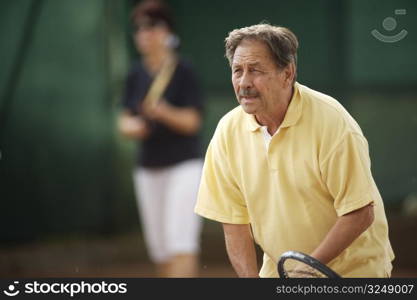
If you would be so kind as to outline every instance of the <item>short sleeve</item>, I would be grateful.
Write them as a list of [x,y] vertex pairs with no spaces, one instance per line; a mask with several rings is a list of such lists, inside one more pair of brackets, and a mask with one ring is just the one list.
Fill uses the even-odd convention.
[[365,206],[377,200],[379,193],[372,177],[368,147],[365,137],[357,133],[349,132],[343,138],[331,153],[321,165],[322,177],[330,193],[334,199],[334,206],[338,216],[341,216]]
[[195,208],[195,212],[200,215],[209,219],[224,223],[237,224],[248,224],[249,220],[246,203],[237,183],[234,179],[225,150],[224,145],[221,141],[219,132],[216,132],[210,143],[206,154],[202,177],[199,190],[197,203]]

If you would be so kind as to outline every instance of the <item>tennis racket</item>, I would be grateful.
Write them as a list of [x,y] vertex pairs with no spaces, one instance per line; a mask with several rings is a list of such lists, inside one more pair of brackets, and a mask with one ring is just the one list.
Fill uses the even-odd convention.
[[300,252],[294,251],[287,251],[281,255],[277,267],[280,278],[341,278],[341,276],[335,272],[330,268],[316,259],[306,254]]
[[143,104],[149,107],[153,107],[157,105],[158,101],[160,100],[172,78],[178,63],[178,59],[176,55],[172,54],[172,55],[168,56],[165,61],[161,69],[157,74],[151,85],[143,102]]

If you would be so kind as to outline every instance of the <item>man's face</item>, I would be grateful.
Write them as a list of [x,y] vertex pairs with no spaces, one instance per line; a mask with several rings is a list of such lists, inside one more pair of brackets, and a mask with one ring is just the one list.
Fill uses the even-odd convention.
[[288,87],[285,70],[280,70],[274,61],[267,45],[262,42],[248,39],[241,42],[235,51],[232,63],[232,82],[237,99],[246,113],[252,114],[267,113],[273,112],[276,103],[282,99],[284,89]]

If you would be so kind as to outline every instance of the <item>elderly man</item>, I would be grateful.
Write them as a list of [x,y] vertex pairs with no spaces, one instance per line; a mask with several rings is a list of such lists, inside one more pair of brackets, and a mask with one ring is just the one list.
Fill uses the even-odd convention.
[[[276,264],[282,252],[290,250],[300,251],[309,254],[330,267],[344,277],[388,277],[391,273],[394,255],[388,237],[388,227],[382,200],[371,173],[368,144],[359,126],[339,102],[331,97],[311,89],[296,82],[296,70],[298,42],[296,36],[287,28],[261,24],[232,31],[226,39],[226,55],[231,66],[233,87],[240,105],[225,115],[220,121],[208,148],[195,212],[203,216],[223,223],[227,251],[233,267],[240,277],[277,277]],[[264,253],[262,269],[258,270],[254,241],[260,246]]]

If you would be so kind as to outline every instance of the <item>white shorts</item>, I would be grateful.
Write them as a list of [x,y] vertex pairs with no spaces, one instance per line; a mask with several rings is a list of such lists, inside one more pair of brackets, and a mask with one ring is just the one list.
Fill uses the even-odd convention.
[[193,212],[196,201],[201,175],[203,163],[202,159],[191,159],[174,165],[169,167],[157,168],[139,168],[134,171],[134,182],[138,204],[145,240],[150,258],[154,263],[162,263],[168,260],[173,256],[179,254],[197,254],[199,251],[199,240],[201,229],[201,218]]

